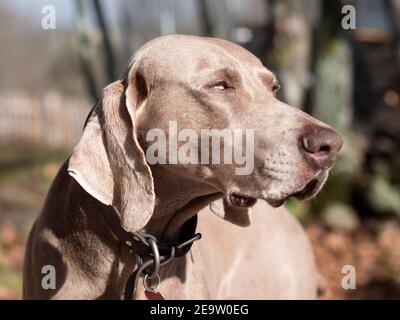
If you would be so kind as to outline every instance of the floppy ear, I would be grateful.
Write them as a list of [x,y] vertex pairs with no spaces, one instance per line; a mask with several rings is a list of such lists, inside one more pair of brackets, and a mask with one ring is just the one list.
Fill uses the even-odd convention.
[[[129,232],[134,232],[143,228],[149,220],[154,210],[155,198],[153,180],[151,171],[145,159],[145,155],[138,142],[135,131],[135,116],[137,100],[127,102],[122,81],[116,81],[105,88],[101,99],[89,116],[81,139],[69,160],[68,172],[82,187],[87,192],[104,204],[113,206],[119,214],[122,227]],[[131,92],[136,92],[135,97],[140,95],[134,88],[130,88]],[[130,96],[129,100],[135,98]]]
[[218,216],[234,224],[242,227],[246,227],[250,225],[251,221],[251,208],[244,208],[235,206],[228,203],[225,198],[214,201],[210,205],[210,210]]

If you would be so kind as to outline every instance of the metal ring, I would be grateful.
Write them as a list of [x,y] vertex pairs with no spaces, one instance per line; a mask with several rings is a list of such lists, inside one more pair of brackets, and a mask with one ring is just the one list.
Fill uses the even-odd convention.
[[156,242],[152,239],[151,238],[148,240],[152,250],[153,256],[153,262],[154,267],[152,271],[148,276],[149,279],[153,279],[157,277],[159,273],[160,267],[160,256],[158,248]]
[[140,241],[147,246],[150,246],[149,240],[153,240],[157,242],[157,239],[153,236],[149,234],[147,234],[141,231],[140,231],[133,233],[134,239],[135,241],[139,240]]
[[172,261],[175,257],[175,250],[176,252],[175,246],[171,246],[171,251],[169,257],[165,257],[165,256],[160,257],[160,263],[161,261],[160,265],[163,266],[167,264]]
[[144,288],[148,291],[152,291],[153,292],[157,290],[160,284],[160,276],[157,274],[156,273],[155,279],[157,279],[157,284],[152,288],[151,288],[147,285],[147,281],[150,279],[151,281],[150,275],[148,274],[146,274],[143,281]]

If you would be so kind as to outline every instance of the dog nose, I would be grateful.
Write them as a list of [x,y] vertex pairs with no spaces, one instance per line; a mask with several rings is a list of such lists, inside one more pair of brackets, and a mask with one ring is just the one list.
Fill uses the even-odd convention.
[[320,168],[325,169],[332,167],[336,160],[337,155],[341,148],[343,144],[343,140],[336,132],[331,129],[327,128],[320,127],[313,130],[302,137],[301,142],[301,147],[304,155],[308,161]]

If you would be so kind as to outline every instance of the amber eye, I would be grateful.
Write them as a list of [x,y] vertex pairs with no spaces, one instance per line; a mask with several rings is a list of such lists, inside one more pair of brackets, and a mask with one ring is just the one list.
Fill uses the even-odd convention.
[[229,85],[226,81],[222,80],[218,81],[212,85],[212,88],[218,89],[219,90],[223,90],[232,89],[233,87]]

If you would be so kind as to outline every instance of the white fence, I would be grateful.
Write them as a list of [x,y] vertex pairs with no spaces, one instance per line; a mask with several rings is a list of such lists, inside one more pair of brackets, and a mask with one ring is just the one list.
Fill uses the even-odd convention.
[[54,147],[72,147],[78,142],[81,135],[84,122],[92,106],[91,102],[80,99],[65,98],[55,93],[51,93],[41,98],[32,95],[14,93],[0,94],[0,145],[24,144]]

